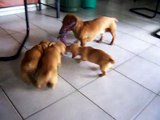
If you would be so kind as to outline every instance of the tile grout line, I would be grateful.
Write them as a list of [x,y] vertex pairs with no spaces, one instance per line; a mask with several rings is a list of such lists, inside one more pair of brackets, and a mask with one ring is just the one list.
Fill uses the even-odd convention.
[[74,90],[74,91],[66,95],[52,103],[37,111],[31,114],[25,118],[25,120],[40,112],[53,105],[54,104],[55,104],[67,97],[76,92],[76,90]]
[[[33,21],[29,22],[30,24],[35,26],[39,29],[44,31],[50,34],[51,35],[53,35],[46,30],[38,26],[33,23],[31,22]],[[48,16],[47,16],[43,14],[41,14],[42,15],[46,17],[48,17],[50,18],[57,19],[55,18],[51,16],[52,17]],[[23,20],[26,20],[22,17],[17,15],[15,15]],[[62,21],[58,19],[56,20],[59,21],[62,23]],[[39,15],[41,15],[39,14],[37,14]]]
[[[145,49],[137,54],[131,52],[117,45],[115,46],[117,46],[133,54],[134,54],[134,56],[125,61],[114,68],[114,69],[117,68],[122,65],[126,63],[124,62],[127,62],[135,57],[139,57],[144,60],[151,63],[156,65],[160,67],[160,65],[152,61],[145,58],[139,55],[145,52],[146,50],[150,49],[156,45],[151,45],[151,46]],[[158,48],[159,48],[159,47],[158,46]]]
[[105,113],[111,117],[111,118],[115,120],[117,119],[113,117],[113,116],[103,109],[98,105],[94,102],[88,97],[80,91],[78,89],[78,92],[86,98],[92,103]]
[[77,91],[80,91],[78,90],[90,84],[98,79],[98,77],[91,81],[87,83],[79,88],[77,88],[69,82],[63,77],[60,75],[59,76],[70,85]]
[[115,69],[113,70],[117,72],[118,72],[118,73],[127,78],[133,82],[139,85],[145,89],[151,92],[156,95],[158,95],[158,94],[148,88],[144,86],[132,79],[120,72]]
[[[142,38],[139,38],[139,37],[127,33],[122,31],[123,31],[117,30],[119,32],[124,34],[127,34],[129,36],[137,39],[136,39],[141,41],[145,43],[147,43],[152,45],[152,44],[155,45],[156,43],[151,43],[144,40]],[[126,24],[126,23],[125,23]],[[158,42],[157,43],[158,43]]]
[[142,110],[132,119],[135,120],[141,115],[141,114],[153,101],[158,95],[156,95],[147,103],[149,104],[146,104]]
[[86,98],[92,103],[100,109],[105,113],[115,120],[116,120],[113,116],[108,113],[95,103],[89,98],[81,92],[79,90],[84,87],[88,85],[89,84],[90,84],[98,79],[99,78],[97,78],[92,81],[77,89],[76,87],[75,87],[64,78],[59,75],[61,78],[62,78],[69,84],[74,88],[75,88],[77,92],[78,92],[83,96]]
[[[13,34],[16,34],[21,32],[10,33],[5,29],[1,27],[0,28],[8,34],[6,35],[8,35],[15,41],[20,45],[21,44],[20,41],[19,41],[13,37]],[[22,32],[22,34],[23,34],[23,33]]]
[[22,116],[16,107],[7,94],[3,88],[2,86],[1,88],[2,90],[5,95],[15,110],[18,114],[22,120],[24,120],[23,116]]

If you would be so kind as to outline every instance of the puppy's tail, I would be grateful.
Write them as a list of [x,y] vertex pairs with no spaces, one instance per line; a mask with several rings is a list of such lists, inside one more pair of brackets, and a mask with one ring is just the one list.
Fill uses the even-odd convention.
[[111,58],[109,58],[109,62],[113,64],[116,62]]
[[116,22],[117,22],[119,21],[115,18],[111,18]]

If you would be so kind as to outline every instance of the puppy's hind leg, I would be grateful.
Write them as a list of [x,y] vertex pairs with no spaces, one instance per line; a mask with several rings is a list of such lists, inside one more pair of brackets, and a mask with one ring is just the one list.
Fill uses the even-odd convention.
[[102,73],[103,74],[99,74],[99,77],[101,77],[105,75],[106,75],[106,71],[110,69],[111,68],[113,64],[109,62],[110,63],[108,63],[104,65],[100,65],[100,69]]
[[112,36],[112,40],[109,45],[113,45],[115,39],[115,35],[116,36],[114,32],[111,32]]
[[114,41],[115,41],[116,33],[116,25],[115,25],[109,30],[112,36],[112,40],[109,45],[113,45]]
[[100,69],[102,73],[98,75],[100,76],[98,77],[101,77],[105,75],[106,75],[106,71],[107,67],[106,65],[100,65]]

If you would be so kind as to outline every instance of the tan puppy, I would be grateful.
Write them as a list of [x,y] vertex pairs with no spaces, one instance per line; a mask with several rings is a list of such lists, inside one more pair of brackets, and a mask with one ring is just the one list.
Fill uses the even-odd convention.
[[77,57],[75,56],[79,55],[81,56],[80,61],[89,61],[96,64],[100,66],[100,71],[101,69],[102,74],[99,74],[100,77],[105,75],[106,74],[106,70],[107,70],[112,67],[112,66],[115,62],[110,55],[109,55],[103,51],[101,50],[90,47],[82,47],[77,43],[73,44],[72,45],[67,47],[67,51],[70,52],[68,51],[72,52],[72,58]]
[[59,42],[54,42],[50,43],[49,47],[44,51],[44,56],[43,56],[41,61],[40,66],[38,73],[38,75],[36,83],[37,88],[42,88],[42,87],[47,85],[49,87],[55,88],[56,85],[58,80],[58,75],[57,71],[58,67],[61,63],[61,55],[65,53],[66,46],[62,42],[58,41]]
[[[119,21],[115,18],[108,17],[102,16],[93,20],[87,21],[83,21],[78,17],[74,15],[69,14],[65,16],[63,20],[63,24],[61,28],[59,33],[62,34],[66,31],[66,28],[69,32],[69,30],[73,31],[74,34],[77,39],[80,40],[82,46],[84,47],[87,41],[88,42],[93,40],[99,35],[101,35],[101,38],[96,42],[101,42],[103,38],[103,33],[106,32],[110,32],[112,36],[112,41],[110,43],[111,46],[114,42],[116,35],[116,29],[117,27],[116,22]],[[74,22],[75,24],[73,27]],[[68,28],[69,26],[70,28],[70,29]]]
[[50,42],[47,40],[45,40],[41,42],[37,45],[32,48],[26,52],[23,59],[22,60],[20,68],[21,70],[21,74],[22,80],[26,81],[24,82],[30,83],[34,81],[32,81],[35,73],[37,69],[39,61],[43,53],[44,49],[46,49],[48,46]]

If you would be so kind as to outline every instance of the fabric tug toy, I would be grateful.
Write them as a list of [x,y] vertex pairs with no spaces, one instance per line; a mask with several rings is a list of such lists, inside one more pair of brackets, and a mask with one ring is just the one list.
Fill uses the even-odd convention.
[[71,22],[69,25],[64,28],[62,32],[58,33],[61,35],[58,36],[58,40],[59,38],[61,42],[62,41],[66,46],[67,44],[66,40],[67,36],[67,32],[71,30],[75,25],[75,22]]

